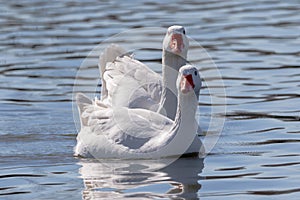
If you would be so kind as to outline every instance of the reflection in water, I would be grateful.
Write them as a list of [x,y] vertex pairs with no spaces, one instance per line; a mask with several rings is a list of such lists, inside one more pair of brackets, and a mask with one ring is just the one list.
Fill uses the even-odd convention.
[[84,199],[103,198],[130,198],[135,197],[151,199],[155,197],[180,197],[186,199],[197,199],[197,194],[201,186],[198,182],[199,178],[199,173],[201,173],[203,168],[203,159],[197,158],[181,158],[166,167],[166,164],[170,162],[169,159],[151,160],[107,160],[81,159],[79,163],[82,166],[79,170],[85,186],[85,188],[82,194]]
[[[135,27],[149,27],[158,26],[165,28],[174,24],[185,25],[187,35],[199,42],[208,52],[221,71],[226,88],[227,109],[225,126],[220,139],[211,153],[205,159],[205,169],[192,167],[195,161],[191,160],[184,161],[187,165],[157,170],[149,169],[151,161],[143,161],[141,165],[135,164],[125,170],[122,163],[114,161],[115,165],[108,163],[82,160],[81,173],[85,183],[84,195],[97,195],[111,199],[117,196],[126,197],[142,195],[149,197],[156,195],[158,199],[165,199],[171,196],[195,197],[199,187],[197,173],[201,172],[201,189],[198,195],[203,199],[294,199],[298,200],[300,193],[299,182],[300,106],[300,49],[300,11],[299,0],[282,1],[276,0],[242,1],[226,1],[222,0],[206,1],[151,1],[147,0],[135,1],[84,1],[74,0],[58,1],[25,0],[21,1],[0,1],[0,38],[0,112],[0,168],[1,172],[0,199],[80,199],[83,184],[77,173],[77,159],[72,158],[76,137],[71,108],[72,94],[76,72],[83,60],[94,47],[113,35]],[[204,131],[208,126],[212,107],[219,106],[211,104],[208,85],[219,89],[215,75],[206,61],[198,57],[198,47],[191,45],[188,58],[192,62],[200,62],[201,72],[212,74],[204,83],[200,99],[201,124]],[[98,73],[97,64],[99,55],[93,55],[93,62],[89,62],[78,86],[80,90],[87,92],[89,87],[95,87],[99,81],[90,76]],[[136,58],[152,66],[155,71],[161,72],[161,52],[144,50],[136,53]],[[162,40],[163,32],[148,35],[143,44],[149,47]],[[143,38],[131,37],[130,44],[124,44],[124,40],[114,41],[120,45],[135,45],[136,40]],[[97,170],[97,165],[107,163],[108,169]],[[180,194],[182,185],[185,185],[184,193]],[[93,183],[101,184],[97,188]],[[188,172],[192,180],[187,178]],[[192,183],[188,187],[186,182]],[[34,175],[47,175],[41,177]]]

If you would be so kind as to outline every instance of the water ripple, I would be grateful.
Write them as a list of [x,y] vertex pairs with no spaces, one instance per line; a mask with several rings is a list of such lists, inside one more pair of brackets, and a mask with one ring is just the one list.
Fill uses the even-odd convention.
[[[227,199],[256,199],[269,197],[279,199],[287,198],[298,199],[299,193],[299,154],[300,119],[299,100],[300,76],[299,71],[300,5],[297,0],[286,1],[266,0],[251,2],[241,1],[223,1],[219,0],[207,1],[117,1],[97,2],[93,0],[83,1],[74,0],[58,1],[26,0],[22,1],[0,1],[0,50],[1,54],[0,63],[0,136],[1,179],[5,180],[0,189],[3,198],[32,199],[71,199],[90,198],[92,194],[100,198],[118,197],[123,199],[138,198]],[[94,89],[99,82],[97,64],[99,54],[91,55],[89,63],[82,67],[84,73],[77,77],[78,82],[74,83],[77,71],[83,60],[95,46],[113,35],[132,28],[157,26],[165,28],[174,24],[185,25],[187,34],[201,44],[208,52],[220,70],[226,89],[227,113],[216,114],[227,119],[221,137],[213,151],[204,159],[204,165],[188,160],[189,166],[181,164],[176,167],[149,173],[144,171],[129,172],[124,169],[120,171],[81,171],[90,165],[84,162],[80,172],[77,159],[72,158],[76,135],[71,103],[74,85],[81,91],[94,95]],[[141,33],[141,37],[145,37],[144,48],[136,52],[136,57],[147,64],[155,66],[155,70],[160,73],[161,58],[160,51],[151,47],[153,43],[161,42],[164,33],[153,31]],[[212,107],[225,105],[211,102],[211,95],[217,98],[226,98],[215,94],[210,94],[208,89],[223,88],[217,83],[221,79],[214,74],[205,78],[199,103],[204,130],[206,131]],[[207,60],[195,54],[199,47],[192,44],[190,60],[200,65],[201,72],[210,73],[212,69]],[[136,42],[136,36],[114,41],[121,45],[126,45]]]

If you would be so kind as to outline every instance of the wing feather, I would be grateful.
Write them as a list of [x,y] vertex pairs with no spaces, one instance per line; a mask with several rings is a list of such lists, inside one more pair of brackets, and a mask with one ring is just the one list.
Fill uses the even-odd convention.
[[[142,146],[152,138],[170,130],[172,127],[173,123],[171,120],[164,116],[154,112],[142,109],[132,109],[124,107],[116,109],[110,108],[112,107],[99,106],[95,101],[91,101],[84,106],[79,118],[85,119],[86,123],[86,127],[90,127],[91,133],[102,137],[104,136],[110,143],[123,146],[124,147],[128,147],[133,150]],[[81,99],[89,99],[82,94],[81,94]]]
[[[124,54],[125,50],[120,47],[116,45],[108,47],[106,51],[102,54],[100,58],[100,62],[102,78],[102,89],[101,100],[106,103],[114,106],[123,107],[123,106],[131,108],[141,108],[153,110],[157,111],[156,110],[160,101],[162,86],[162,77],[156,73],[144,64],[139,61],[134,59],[133,56],[121,55],[119,54]],[[113,55],[106,55],[110,53]]]

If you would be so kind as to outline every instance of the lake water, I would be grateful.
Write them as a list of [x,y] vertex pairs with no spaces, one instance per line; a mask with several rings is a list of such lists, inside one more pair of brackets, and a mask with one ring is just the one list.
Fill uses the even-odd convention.
[[[207,1],[130,1],[51,1],[31,0],[15,1],[0,2],[0,53],[0,193],[0,199],[189,199],[299,199],[300,195],[300,83],[300,1],[285,1],[273,0],[251,1],[223,1],[219,0]],[[174,24],[184,25],[188,35],[204,47],[220,70],[226,93],[226,107],[225,122],[221,136],[211,152],[204,158],[183,158],[161,170],[164,160],[144,160],[137,162],[114,160],[97,161],[73,157],[73,148],[76,142],[77,129],[73,119],[72,104],[73,87],[77,71],[88,54],[99,44],[113,35],[132,28],[155,27],[165,28]],[[201,92],[200,107],[203,129],[207,128],[211,108],[220,106],[210,102],[208,87],[204,87]],[[95,87],[98,81],[90,71],[97,71],[97,55],[91,55],[91,61],[86,66],[87,74],[76,87]],[[136,56],[146,63],[159,65],[160,53],[146,50]],[[157,32],[149,37],[146,44],[162,40],[164,32]],[[205,85],[218,88],[213,75],[205,80]],[[210,66],[201,66],[201,73],[210,72]],[[127,45],[121,39],[119,45]],[[190,60],[198,60],[192,56]],[[146,33],[140,37],[147,37]]]

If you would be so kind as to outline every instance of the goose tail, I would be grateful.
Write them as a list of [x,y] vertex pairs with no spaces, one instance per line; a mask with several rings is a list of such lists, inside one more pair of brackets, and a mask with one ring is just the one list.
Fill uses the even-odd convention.
[[82,114],[86,108],[86,106],[90,105],[92,104],[92,100],[91,100],[85,95],[81,93],[77,93],[79,94],[76,94],[76,101],[78,108],[80,121],[81,127],[86,126],[87,124],[87,118],[84,118]]
[[125,49],[124,49],[118,45],[114,44],[112,44],[108,46],[100,56],[99,59],[98,68],[99,66],[100,75],[102,83],[101,100],[103,100],[108,96],[108,92],[106,87],[106,83],[103,77],[105,70],[106,72],[107,63],[115,61],[118,56],[121,56],[125,54],[126,53]]

